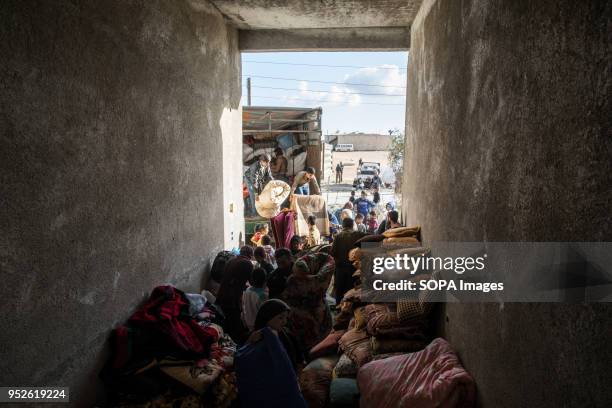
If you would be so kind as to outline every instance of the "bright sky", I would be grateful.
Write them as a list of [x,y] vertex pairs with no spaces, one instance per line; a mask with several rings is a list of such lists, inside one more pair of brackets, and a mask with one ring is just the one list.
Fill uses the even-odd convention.
[[[301,53],[242,53],[243,91],[243,105],[247,105],[246,77],[251,77],[252,93],[252,106],[272,106],[323,107],[322,123],[324,134],[339,132],[387,133],[391,129],[404,129],[407,52],[305,52]],[[292,80],[272,79],[272,78],[287,78]],[[322,83],[314,81],[333,82],[335,83]]]

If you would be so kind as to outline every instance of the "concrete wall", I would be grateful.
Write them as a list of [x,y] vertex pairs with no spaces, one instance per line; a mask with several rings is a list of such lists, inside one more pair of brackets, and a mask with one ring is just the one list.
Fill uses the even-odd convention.
[[[470,1],[426,0],[412,27],[408,88],[403,210],[409,224],[422,224],[425,242],[441,240],[534,241],[609,241],[612,237],[612,140],[610,136],[611,48],[609,40],[610,1],[539,0],[474,0]],[[609,363],[612,359],[610,323],[612,308],[609,304],[448,304],[443,331],[477,382],[480,406],[493,407],[533,407],[608,406],[612,397]]]
[[336,138],[337,141],[332,144],[353,144],[355,151],[380,151],[389,150],[391,143],[391,138],[389,135],[379,134],[342,134],[338,135],[333,135],[327,136],[332,139]]
[[228,155],[241,157],[239,142],[231,150],[226,141],[240,141],[240,65],[237,30],[227,26],[222,16],[205,1],[169,1],[42,2],[9,0],[1,2],[0,125],[0,265],[2,281],[0,288],[0,385],[70,385],[72,405],[89,406],[96,397],[96,375],[105,356],[104,345],[110,330],[125,319],[156,285],[169,282],[187,290],[199,289],[212,256],[228,242],[229,233],[221,220],[230,201],[241,203],[240,189],[224,190],[223,186],[238,170],[220,165]]

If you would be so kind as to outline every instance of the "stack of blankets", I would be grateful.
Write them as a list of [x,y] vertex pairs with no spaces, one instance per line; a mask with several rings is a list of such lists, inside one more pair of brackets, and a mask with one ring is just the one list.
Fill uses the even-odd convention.
[[[442,339],[432,340],[430,333],[433,305],[433,293],[424,290],[415,298],[383,303],[372,303],[361,285],[361,248],[355,248],[348,255],[355,268],[356,287],[347,292],[337,309],[332,332],[325,339],[310,350],[311,361],[300,377],[301,388],[310,407],[403,407],[474,406],[474,382],[461,365],[449,344]],[[403,227],[386,231],[384,236],[369,236],[369,241],[379,242],[386,252],[405,251],[406,244],[420,245],[420,227]],[[414,246],[408,251],[412,254],[428,253],[428,249]],[[418,279],[439,279],[438,273],[420,275]]]

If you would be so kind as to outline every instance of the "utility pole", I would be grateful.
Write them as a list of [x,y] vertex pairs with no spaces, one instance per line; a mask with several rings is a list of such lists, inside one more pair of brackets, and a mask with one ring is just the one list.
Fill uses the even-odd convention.
[[248,102],[248,106],[251,106],[251,77],[247,78],[247,92]]

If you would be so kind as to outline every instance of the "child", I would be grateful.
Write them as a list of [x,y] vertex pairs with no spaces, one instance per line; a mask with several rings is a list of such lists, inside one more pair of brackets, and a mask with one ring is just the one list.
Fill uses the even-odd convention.
[[316,216],[310,215],[307,219],[309,230],[306,242],[307,247],[313,247],[321,243],[321,236],[319,231],[316,225]]
[[270,236],[269,235],[266,235],[262,236],[261,241],[263,248],[266,254],[266,260],[276,268],[276,264],[274,256],[275,252],[275,250],[273,246],[272,245],[272,240]]
[[262,224],[258,224],[255,229],[256,229],[256,232],[251,239],[251,242],[256,246],[262,246],[261,240],[263,236],[264,236],[268,235],[269,229],[268,225],[269,224],[266,223]]
[[358,232],[366,233],[367,231],[366,225],[364,223],[364,218],[363,214],[359,213],[355,216],[355,218],[356,228]]
[[378,228],[378,223],[377,219],[376,212],[375,210],[371,210],[369,214],[369,217],[367,221],[367,231],[372,234],[375,234]]
[[254,255],[255,259],[257,262],[257,267],[263,268],[265,271],[267,276],[275,269],[273,265],[268,261],[266,257],[266,253],[263,247],[256,247],[254,251]]
[[290,240],[290,245],[289,249],[293,257],[297,257],[299,253],[303,250],[303,246],[304,246],[302,239],[299,235],[294,235]]
[[245,324],[251,332],[253,330],[257,313],[262,303],[268,300],[268,294],[265,287],[266,277],[266,272],[261,268],[255,268],[251,274],[250,283],[251,284],[244,292],[242,296],[242,318]]

